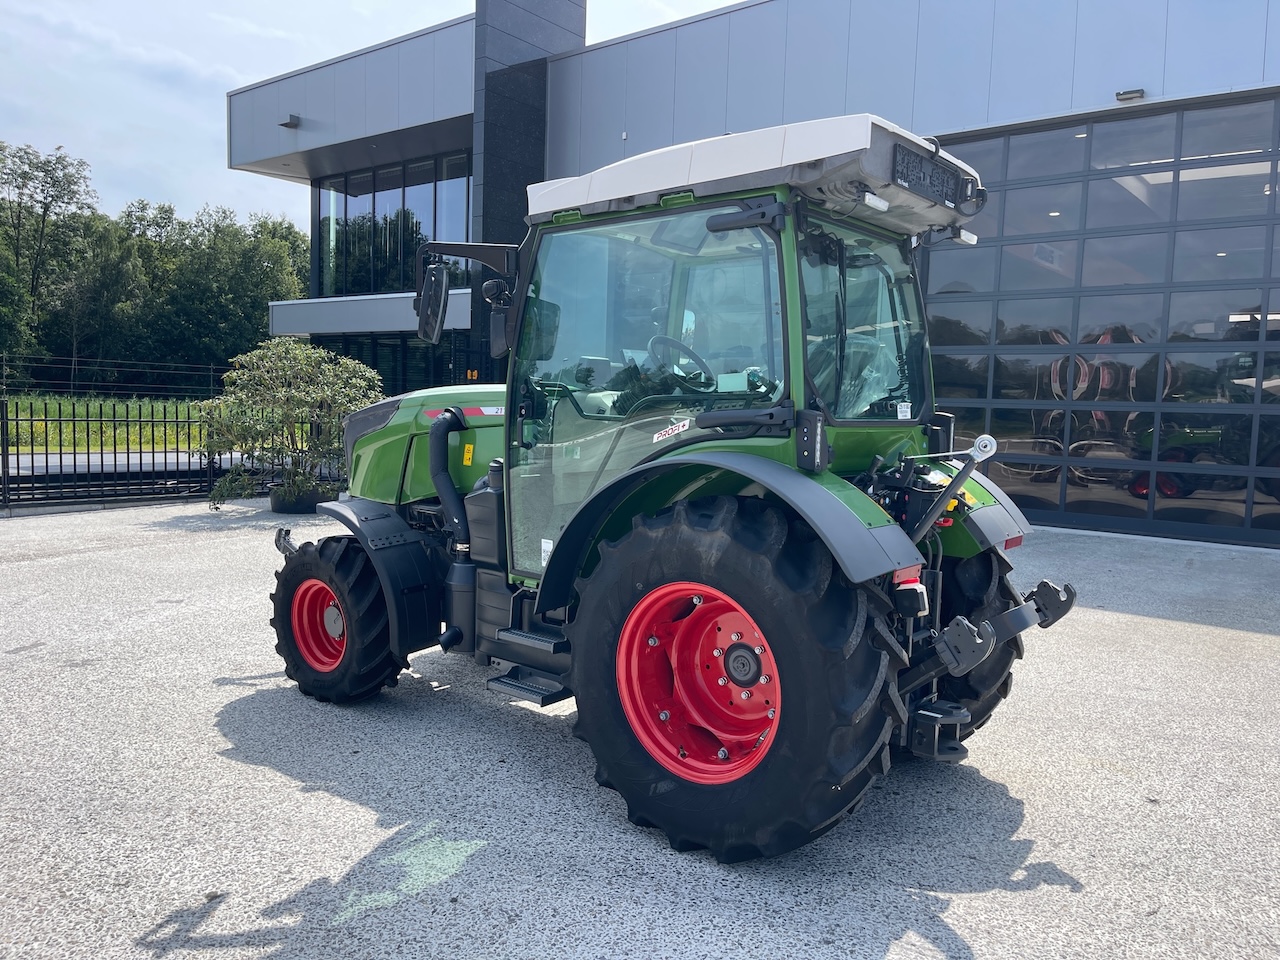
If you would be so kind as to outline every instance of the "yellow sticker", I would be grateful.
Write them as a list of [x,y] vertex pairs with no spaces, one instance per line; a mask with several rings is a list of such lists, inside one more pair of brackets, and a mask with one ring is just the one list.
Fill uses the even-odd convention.
[[464,444],[463,455],[463,466],[471,466],[473,461],[474,448],[474,444]]

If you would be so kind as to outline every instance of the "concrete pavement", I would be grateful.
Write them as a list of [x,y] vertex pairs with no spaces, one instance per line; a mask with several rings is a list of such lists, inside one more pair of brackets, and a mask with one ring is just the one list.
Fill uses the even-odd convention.
[[[1280,551],[1041,530],[1014,554],[1016,583],[1029,588],[1040,576],[1073,581],[1081,601],[1054,629],[1031,635],[1011,699],[970,743],[971,759],[958,766],[904,763],[877,785],[861,811],[819,841],[781,859],[723,867],[705,854],[674,854],[657,832],[630,826],[618,795],[595,786],[588,748],[570,736],[573,700],[540,711],[484,690],[485,672],[463,657],[423,652],[397,687],[358,707],[338,708],[304,699],[282,675],[267,622],[278,519],[259,501],[233,503],[215,515],[198,503],[0,520],[0,600],[6,615],[0,667],[0,958],[120,957],[225,958],[503,957],[950,958],[1280,958],[1280,751],[1275,730],[1280,671]],[[298,543],[338,528],[315,518],[287,518]]]

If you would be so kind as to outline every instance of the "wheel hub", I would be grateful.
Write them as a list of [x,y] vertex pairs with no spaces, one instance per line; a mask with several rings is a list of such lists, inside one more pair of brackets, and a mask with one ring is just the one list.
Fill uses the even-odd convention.
[[719,784],[736,781],[758,766],[770,749],[781,708],[777,665],[766,638],[746,610],[727,594],[703,583],[679,582],[657,587],[640,599],[623,625],[617,652],[616,675],[621,705],[633,733],[648,753],[668,770],[694,783]]
[[752,687],[756,685],[763,673],[760,659],[752,648],[743,643],[736,643],[728,649],[724,657],[725,668],[730,681],[740,687]]
[[324,626],[330,637],[337,639],[342,637],[345,631],[345,627],[341,611],[335,600],[325,610],[323,616]]

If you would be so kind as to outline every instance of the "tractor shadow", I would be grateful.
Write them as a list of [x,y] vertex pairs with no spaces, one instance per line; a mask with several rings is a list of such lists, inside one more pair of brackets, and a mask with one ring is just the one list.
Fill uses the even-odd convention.
[[219,510],[211,510],[205,502],[193,501],[190,509],[177,513],[149,517],[145,523],[145,528],[158,532],[179,533],[189,535],[205,533],[224,533],[230,530],[272,532],[281,527],[293,529],[296,543],[311,538],[315,530],[320,536],[342,531],[341,523],[326,515],[312,514],[285,514],[271,512],[265,498],[226,501]]
[[[440,956],[682,956],[882,958],[903,938],[956,960],[974,956],[968,942],[946,921],[951,896],[1056,886],[1077,893],[1082,886],[1051,863],[1034,859],[1034,840],[1016,836],[1024,821],[1022,802],[974,768],[905,761],[872,789],[862,809],[823,838],[780,859],[724,866],[705,853],[675,854],[660,833],[631,826],[618,794],[595,786],[590,750],[572,737],[571,700],[559,714],[525,709],[483,688],[487,673],[460,657],[431,653],[415,658],[414,667],[432,680],[403,675],[399,687],[356,707],[328,707],[273,682],[231,702],[218,715],[217,728],[230,744],[221,754],[229,762],[274,770],[300,786],[372,810],[389,836],[336,877],[305,871],[274,903],[211,895],[170,914],[135,943],[155,958],[201,950],[249,948],[276,959],[377,955]],[[304,834],[297,855],[308,859]]]

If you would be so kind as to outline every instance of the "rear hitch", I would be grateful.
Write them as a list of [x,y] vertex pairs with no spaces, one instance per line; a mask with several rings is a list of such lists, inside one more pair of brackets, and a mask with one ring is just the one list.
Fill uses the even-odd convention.
[[1035,604],[1039,617],[1038,625],[1043,628],[1049,627],[1068,613],[1072,608],[1077,597],[1076,590],[1068,583],[1064,583],[1061,589],[1048,580],[1042,580],[1034,590],[1024,595],[1024,600]]
[[274,542],[275,547],[281,554],[287,558],[297,553],[298,549],[292,542],[290,538],[291,530],[283,528],[278,528],[275,535]]
[[953,763],[963,761],[969,753],[959,739],[960,726],[971,721],[971,714],[963,705],[951,701],[938,700],[920,704],[912,713],[910,724],[909,747],[914,755],[921,758]]
[[1000,642],[988,621],[984,621],[976,627],[962,616],[958,616],[940,633],[929,631],[920,636],[933,641],[935,654],[899,677],[899,693],[905,696],[948,673],[954,676],[960,676],[972,670],[989,656],[998,646]]
[[941,634],[930,634],[936,654],[902,674],[899,679],[899,693],[904,696],[949,673],[953,676],[961,676],[971,671],[1003,643],[1032,626],[1047,627],[1055,623],[1070,611],[1076,599],[1075,589],[1068,583],[1061,588],[1044,579],[1035,589],[1023,595],[1023,603],[974,626],[962,616],[957,616]]

